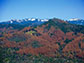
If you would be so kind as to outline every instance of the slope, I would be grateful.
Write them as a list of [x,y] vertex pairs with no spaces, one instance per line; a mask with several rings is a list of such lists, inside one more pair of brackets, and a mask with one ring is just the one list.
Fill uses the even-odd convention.
[[[23,55],[25,55],[25,57],[29,54],[31,54],[30,57],[32,57],[32,61],[34,61],[35,58],[35,62],[37,58],[45,57],[49,57],[48,58],[44,60],[43,58],[42,58],[42,62],[45,63],[46,60],[46,63],[51,63],[55,62],[56,63],[56,62],[63,63],[72,63],[70,62],[74,63],[78,62],[83,63],[84,61],[84,46],[83,48],[84,44],[84,26],[78,25],[73,25],[66,22],[62,20],[55,18],[53,19],[51,19],[47,22],[46,22],[43,24],[39,26],[35,27],[25,27],[24,29],[15,31],[11,33],[10,29],[8,33],[3,33],[1,37],[0,38],[0,45],[4,48],[8,50],[6,51],[11,51],[10,54],[16,56],[16,55],[20,54],[19,58]],[[14,57],[15,60],[15,57],[14,56],[11,58],[10,59],[10,61],[13,63],[14,61],[12,61],[13,57]],[[19,61],[16,61],[17,63],[22,61],[20,61],[21,60],[22,60],[21,58]],[[8,59],[10,57],[12,57],[9,54]],[[25,61],[27,61],[26,58],[25,59]],[[6,56],[8,54],[7,52]],[[50,60],[52,61],[47,61]],[[66,61],[68,60],[68,62]],[[34,56],[34,59],[33,58]],[[59,60],[61,61],[58,61]]]

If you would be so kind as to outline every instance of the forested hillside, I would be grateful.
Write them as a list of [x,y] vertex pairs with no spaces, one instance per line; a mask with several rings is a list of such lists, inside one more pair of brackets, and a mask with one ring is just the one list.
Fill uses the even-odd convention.
[[69,24],[69,23],[60,19],[54,18],[52,19],[49,20],[49,21],[42,24],[38,26],[32,27],[34,26],[30,27],[32,26],[27,27],[15,26],[16,28],[13,27],[13,24],[11,27],[7,25],[2,25],[0,28],[0,45],[1,47],[0,52],[1,50],[0,59],[2,56],[3,61],[1,62],[6,63],[84,63],[84,26],[80,25]]

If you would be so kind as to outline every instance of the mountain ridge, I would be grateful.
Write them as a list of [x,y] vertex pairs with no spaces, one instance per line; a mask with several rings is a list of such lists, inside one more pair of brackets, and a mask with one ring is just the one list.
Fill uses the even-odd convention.
[[39,22],[45,22],[49,20],[47,19],[43,19],[31,18],[26,18],[21,20],[17,19],[12,19],[6,22],[2,22],[0,23],[7,24],[25,24],[31,22],[36,22],[34,21]]
[[73,18],[74,19],[70,19],[70,20],[66,22],[73,24],[80,25],[84,25],[84,20],[83,19]]

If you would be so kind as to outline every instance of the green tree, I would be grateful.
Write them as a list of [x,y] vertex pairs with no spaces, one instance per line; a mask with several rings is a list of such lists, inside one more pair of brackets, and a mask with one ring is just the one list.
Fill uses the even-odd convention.
[[1,50],[3,50],[0,46],[0,63],[3,63],[3,51]]

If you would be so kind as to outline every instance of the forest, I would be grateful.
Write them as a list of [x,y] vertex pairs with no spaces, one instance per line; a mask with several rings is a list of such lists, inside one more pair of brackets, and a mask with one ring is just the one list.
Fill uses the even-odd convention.
[[52,18],[54,19],[49,19],[49,21],[37,26],[24,26],[12,24],[13,25],[1,24],[0,27],[0,63],[84,63],[84,27],[83,25],[79,25],[71,24],[63,20],[56,18]]

